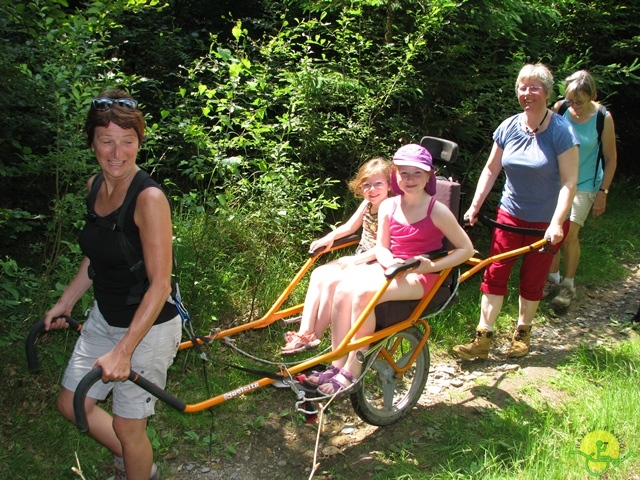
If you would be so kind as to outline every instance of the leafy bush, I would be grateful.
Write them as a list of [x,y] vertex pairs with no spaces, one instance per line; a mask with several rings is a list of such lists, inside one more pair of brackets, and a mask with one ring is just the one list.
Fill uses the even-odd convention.
[[265,309],[275,300],[303,262],[310,241],[323,226],[325,208],[336,208],[335,200],[324,198],[322,191],[330,185],[330,180],[320,182],[306,177],[302,166],[293,163],[286,165],[262,165],[263,170],[246,178],[240,177],[213,201],[197,202],[193,193],[175,200],[179,203],[174,221],[179,265],[180,283],[189,286],[184,289],[187,302],[195,307],[193,313],[204,322],[206,327],[228,325],[233,322],[252,320],[263,314]]

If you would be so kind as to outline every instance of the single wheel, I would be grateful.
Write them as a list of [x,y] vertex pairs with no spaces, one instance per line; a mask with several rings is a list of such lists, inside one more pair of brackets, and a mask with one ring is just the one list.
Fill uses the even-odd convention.
[[[408,414],[418,401],[424,389],[428,375],[430,363],[428,344],[426,342],[412,366],[399,378],[391,364],[384,358],[377,353],[383,350],[372,353],[372,358],[367,358],[365,362],[370,362],[371,366],[365,373],[361,380],[362,384],[350,397],[354,409],[357,415],[365,421],[373,425],[382,426],[392,424]],[[423,335],[421,331],[413,326],[386,339],[382,350],[386,349],[395,363],[400,368],[406,366]]]

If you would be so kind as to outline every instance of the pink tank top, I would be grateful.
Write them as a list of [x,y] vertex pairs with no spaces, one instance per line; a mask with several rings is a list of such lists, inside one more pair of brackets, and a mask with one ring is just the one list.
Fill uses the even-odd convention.
[[426,217],[413,224],[407,225],[398,221],[395,217],[395,213],[402,196],[398,196],[394,202],[389,223],[390,235],[390,250],[396,258],[406,259],[437,250],[443,247],[444,234],[434,225],[431,215],[436,199],[432,198],[428,208]]

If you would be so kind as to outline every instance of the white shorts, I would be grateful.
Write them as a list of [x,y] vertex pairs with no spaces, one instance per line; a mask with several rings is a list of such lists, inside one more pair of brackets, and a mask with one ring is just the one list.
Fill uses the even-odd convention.
[[[83,324],[80,336],[76,344],[62,381],[62,387],[74,392],[82,378],[91,370],[98,358],[111,351],[126,333],[128,329],[109,326],[95,303],[90,312],[88,320]],[[134,351],[131,362],[131,369],[163,389],[166,384],[167,370],[175,357],[181,338],[181,318],[178,316],[170,321],[154,326],[150,329]],[[105,383],[98,381],[89,390],[87,396],[99,400],[104,400],[111,391],[113,391],[113,413],[123,418],[142,419],[154,414],[154,406],[158,399],[130,381]]]
[[577,191],[574,198],[570,215],[570,221],[583,227],[596,198],[596,193],[587,191]]

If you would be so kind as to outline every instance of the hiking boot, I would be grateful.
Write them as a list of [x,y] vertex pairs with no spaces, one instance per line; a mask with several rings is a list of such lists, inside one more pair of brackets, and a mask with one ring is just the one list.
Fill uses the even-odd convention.
[[507,353],[507,356],[513,358],[517,358],[525,356],[529,353],[529,349],[531,332],[531,325],[518,325],[514,333],[511,345]]
[[552,307],[559,308],[568,308],[572,300],[575,296],[576,292],[575,288],[564,284],[560,284],[556,295],[551,301]]
[[[117,471],[116,475],[109,478],[108,480],[127,480],[127,477],[122,465],[114,465],[115,470]],[[150,480],[160,480],[160,473],[159,469],[155,463],[152,466],[152,472],[151,470]]]
[[458,345],[453,347],[453,351],[465,359],[472,359],[476,358],[487,359],[489,351],[491,347],[491,340],[493,336],[493,332],[485,329],[477,329],[475,338],[471,343],[464,345]]
[[543,299],[548,298],[553,298],[557,293],[560,286],[560,284],[548,278],[547,278],[546,282],[543,288]]

